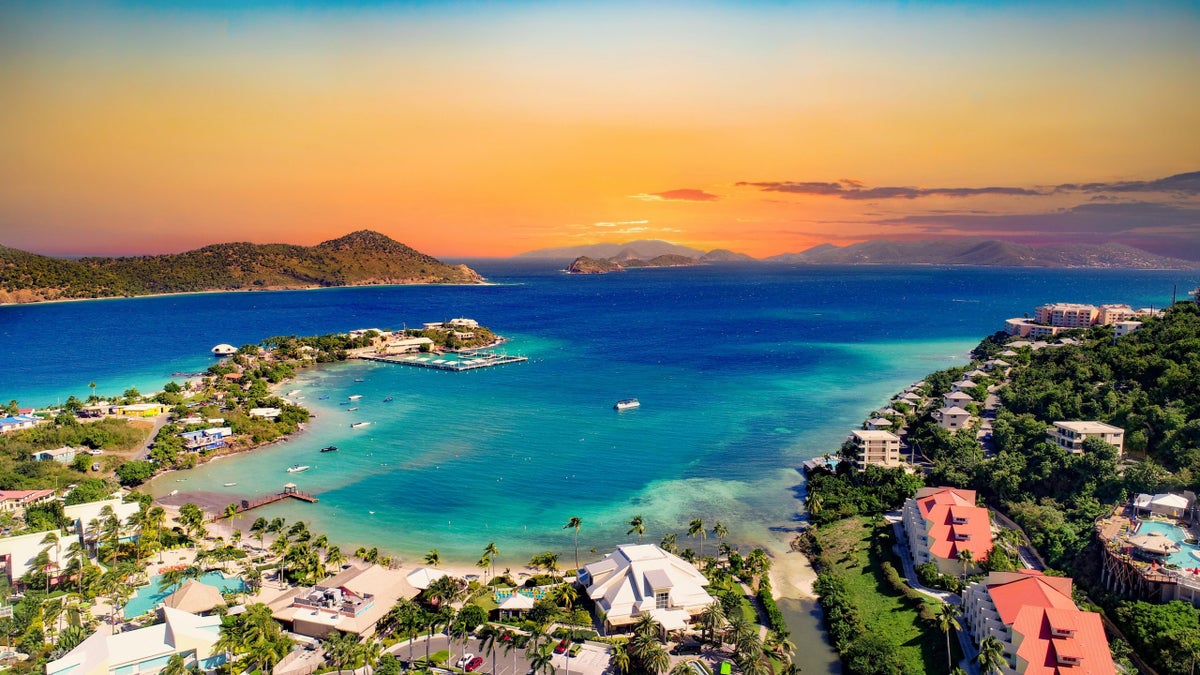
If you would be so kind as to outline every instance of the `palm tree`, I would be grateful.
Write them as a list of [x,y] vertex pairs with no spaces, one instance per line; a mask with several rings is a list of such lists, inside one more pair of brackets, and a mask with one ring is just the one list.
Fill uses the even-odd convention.
[[563,527],[563,529],[573,529],[575,567],[576,575],[578,575],[579,566],[578,551],[578,536],[582,523],[581,518],[573,515]]
[[488,561],[491,571],[490,578],[495,579],[494,568],[495,559],[499,556],[499,551],[494,541],[492,541],[485,546],[484,553]]
[[160,675],[186,675],[187,670],[183,655],[177,653],[171,655],[166,665],[160,673]]
[[440,566],[441,562],[440,554],[437,549],[432,549],[425,555],[424,560],[426,564],[436,568],[436,567]]
[[648,671],[652,673],[664,673],[670,669],[670,657],[665,648],[660,642],[655,641],[648,644],[641,654],[639,655],[639,659]]
[[964,581],[968,574],[968,570],[974,561],[974,555],[972,551],[968,549],[965,549],[958,552],[958,557],[962,566],[962,573]]
[[530,655],[529,660],[532,673],[546,673],[552,675],[554,671],[552,663],[553,653],[553,648],[548,644],[543,644]]
[[353,633],[346,633],[335,630],[325,638],[326,656],[341,674],[343,665],[353,665],[358,639]]
[[670,675],[692,675],[692,670],[687,661],[680,661],[673,666],[670,671]]
[[811,492],[806,495],[805,501],[805,505],[810,515],[815,516],[819,514],[823,508],[823,496],[818,492]]
[[92,391],[92,395],[91,397],[93,400],[96,399],[96,390],[97,384],[93,381],[88,382],[88,386]]
[[729,532],[725,525],[719,521],[717,521],[712,529],[712,533],[718,538],[720,543],[724,543],[724,538],[728,536]]
[[1005,658],[1003,645],[990,634],[981,641],[978,654],[976,660],[981,670],[984,675],[999,674],[1003,672],[1003,668],[1008,665]]
[[611,663],[615,671],[623,675],[627,675],[630,671],[632,664],[630,654],[627,648],[628,643],[614,645],[611,659]]
[[339,546],[333,545],[326,548],[325,559],[325,563],[326,567],[331,566],[337,567],[346,562],[346,557],[341,552]]
[[496,663],[497,641],[503,632],[500,629],[490,624],[485,624],[476,631],[476,635],[479,641],[481,650],[485,656],[491,656],[492,664],[492,673],[496,673]]
[[[53,546],[55,550],[54,566],[56,571],[60,568],[60,561],[61,551],[60,540],[57,531],[48,531],[40,541],[40,545],[47,546]],[[49,591],[49,583],[50,575],[46,574],[46,582],[47,594]]]
[[689,537],[700,536],[701,540],[700,547],[700,557],[703,558],[703,548],[705,539],[707,535],[702,519],[698,518],[692,521],[689,525],[688,533]]
[[671,553],[675,553],[677,550],[677,538],[675,533],[668,533],[663,536],[660,542],[659,546],[664,550]]
[[269,526],[269,522],[265,518],[260,516],[253,523],[250,528],[250,532],[258,539],[260,552],[263,548],[264,536]]
[[644,534],[646,529],[642,515],[636,515],[627,523],[630,525],[630,529],[626,533],[626,535],[636,533],[640,541]]
[[714,641],[717,634],[723,627],[726,619],[723,606],[718,602],[714,601],[705,608],[700,615],[700,618],[709,641]]
[[230,531],[230,536],[232,539],[234,528],[234,522],[236,518],[240,516],[240,511],[238,507],[235,503],[230,503],[225,508],[223,512],[222,517],[229,519]]
[[84,571],[88,566],[88,559],[86,547],[77,540],[73,540],[67,547],[67,554],[68,560],[76,562],[78,566],[78,571],[79,593],[83,594]]
[[957,618],[961,614],[961,610],[959,606],[945,603],[939,609],[934,619],[936,626],[946,635],[946,643],[948,663],[948,668],[953,668],[952,658],[950,647],[949,635],[951,631],[961,629],[961,625]]

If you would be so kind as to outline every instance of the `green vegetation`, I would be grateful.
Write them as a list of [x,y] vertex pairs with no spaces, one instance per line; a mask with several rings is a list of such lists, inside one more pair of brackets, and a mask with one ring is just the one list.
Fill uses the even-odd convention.
[[891,524],[862,517],[850,517],[815,528],[810,533],[814,563],[820,572],[814,587],[820,598],[832,644],[839,653],[848,672],[891,674],[929,672],[945,672],[946,653],[942,638],[933,628],[932,622],[940,602],[908,589],[894,567],[899,564],[892,549]]
[[477,283],[480,275],[464,266],[450,266],[380,234],[364,230],[310,247],[279,244],[262,245],[246,243],[218,244],[179,254],[122,258],[84,258],[77,261],[53,258],[0,246],[0,303],[27,302],[58,299],[112,297],[214,290],[237,290],[406,283]]

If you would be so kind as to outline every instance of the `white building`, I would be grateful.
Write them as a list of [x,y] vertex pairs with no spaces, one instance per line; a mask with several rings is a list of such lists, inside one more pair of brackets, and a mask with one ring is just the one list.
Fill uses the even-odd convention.
[[714,600],[704,588],[708,583],[707,578],[686,561],[652,544],[624,544],[602,560],[585,566],[579,571],[577,579],[604,618],[607,632],[624,630],[644,615],[650,615],[668,631],[683,630]]
[[973,397],[966,393],[961,391],[952,391],[943,396],[944,407],[948,408],[955,407],[964,407],[968,404],[974,402]]
[[1133,503],[1136,512],[1140,515],[1157,515],[1172,518],[1181,518],[1185,517],[1191,501],[1186,497],[1178,494],[1164,493],[1150,495],[1142,493],[1135,496]]
[[963,392],[968,389],[974,389],[977,385],[975,382],[968,378],[959,381],[952,384],[951,387],[952,392]]
[[951,431],[956,431],[965,427],[969,424],[971,416],[970,412],[962,408],[954,406],[939,409],[935,415],[941,428]]
[[201,617],[164,606],[161,611],[162,623],[117,634],[111,634],[111,626],[102,623],[97,631],[62,658],[46,665],[46,675],[152,675],[161,671],[175,654],[183,655],[185,666],[196,666],[208,672],[225,662],[223,653],[214,651],[214,646],[219,638],[220,616]]
[[1006,675],[1042,674],[1077,672],[1092,675],[1115,675],[1116,671],[1100,617],[1097,613],[1079,611],[1071,597],[1071,578],[1044,576],[1032,569],[1015,572],[991,572],[986,580],[971,584],[963,593],[963,625],[977,646],[988,636],[1002,644],[1005,666],[1001,671]]
[[1090,437],[1097,437],[1107,443],[1116,447],[1118,454],[1123,453],[1123,443],[1124,429],[1096,421],[1055,421],[1053,426],[1046,431],[1050,441],[1074,454],[1081,454],[1083,450],[1083,442]]
[[1142,322],[1131,320],[1113,322],[1115,337],[1121,337],[1142,328]]
[[266,419],[275,420],[280,416],[281,412],[280,408],[269,407],[265,408],[254,408],[248,411],[249,416],[262,418]]
[[55,491],[50,489],[42,490],[8,490],[0,491],[0,512],[11,513],[19,511],[23,512],[26,507],[51,501],[55,495]]
[[0,433],[6,433],[28,429],[32,428],[43,421],[41,418],[30,415],[20,415],[0,417]]
[[900,466],[902,463],[900,451],[900,437],[888,431],[879,429],[852,431],[849,440],[857,447],[857,466],[861,471],[869,465],[878,465],[888,467]]

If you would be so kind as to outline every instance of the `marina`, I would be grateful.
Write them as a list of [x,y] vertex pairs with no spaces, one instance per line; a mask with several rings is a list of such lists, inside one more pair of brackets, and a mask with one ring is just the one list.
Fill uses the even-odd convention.
[[528,361],[528,357],[507,355],[493,352],[475,352],[473,353],[426,354],[378,355],[360,354],[355,358],[385,363],[435,369],[446,371],[459,372]]

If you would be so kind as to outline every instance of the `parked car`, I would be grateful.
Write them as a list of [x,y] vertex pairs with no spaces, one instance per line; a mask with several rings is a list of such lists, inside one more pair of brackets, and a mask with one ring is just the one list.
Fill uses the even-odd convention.
[[555,654],[563,654],[567,649],[570,643],[569,639],[563,638],[554,649]]
[[482,656],[477,656],[473,658],[465,665],[464,670],[467,672],[472,672],[476,670],[483,664],[484,660]]
[[701,653],[702,643],[690,640],[686,640],[676,645],[671,651],[672,654],[681,655],[697,655]]
[[467,652],[456,663],[456,667],[463,668],[476,656],[472,653]]

